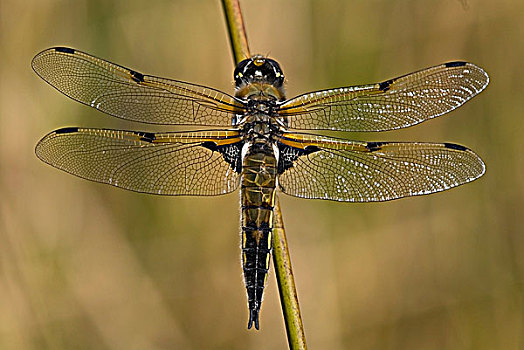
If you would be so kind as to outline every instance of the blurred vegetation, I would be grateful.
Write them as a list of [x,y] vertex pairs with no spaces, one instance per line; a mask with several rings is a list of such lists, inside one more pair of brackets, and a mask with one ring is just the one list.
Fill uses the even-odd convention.
[[[352,139],[456,142],[474,149],[487,162],[487,175],[471,184],[439,194],[384,203],[356,205],[303,200],[280,196],[309,345],[314,349],[524,349],[524,256],[523,109],[523,68],[524,2],[515,0],[479,1],[247,1],[242,3],[252,51],[270,55],[281,63],[288,79],[288,96],[311,90],[379,81],[442,62],[458,59],[471,61],[486,69],[492,78],[487,90],[456,112],[410,129],[379,134],[345,134]],[[147,196],[81,180],[44,165],[34,155],[34,144],[46,133],[63,125],[151,130],[157,128],[115,120],[65,98],[41,81],[30,69],[30,59],[43,48],[59,45],[71,46],[144,72],[208,85],[232,92],[232,60],[219,1],[0,1],[0,242],[0,349],[283,349],[287,344],[273,275],[269,280],[261,316],[261,332],[246,331],[247,309],[239,257],[238,194],[214,198]]]

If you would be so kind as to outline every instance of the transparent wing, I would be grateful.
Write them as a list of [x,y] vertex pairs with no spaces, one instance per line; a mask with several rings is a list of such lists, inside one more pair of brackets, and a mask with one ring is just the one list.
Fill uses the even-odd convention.
[[284,102],[279,109],[279,114],[287,119],[290,128],[299,129],[317,129],[347,131],[383,131],[407,127],[414,125],[446,113],[460,106],[479,93],[487,86],[489,79],[487,73],[480,68],[470,63],[462,62],[451,62],[422,70],[380,83],[367,85],[340,88],[314,92],[304,94]]
[[[294,163],[280,175],[278,180],[280,188],[283,192],[292,196],[353,202],[385,201],[403,197],[428,194],[445,190],[474,180],[484,174],[485,166],[482,160],[472,151],[460,145],[445,143],[357,142],[312,135],[298,134],[285,134],[279,142],[291,148],[287,149]],[[280,157],[285,157],[285,152],[281,152]]]
[[[208,196],[228,193],[237,189],[239,182],[239,175],[226,160],[241,156],[235,154],[235,142],[239,140],[237,131],[213,131],[170,133],[156,134],[144,132],[97,129],[63,128],[52,132],[39,141],[36,147],[36,154],[43,161],[57,168],[86,179],[111,185],[138,192],[165,195],[203,195]],[[229,153],[229,158],[223,155]]]
[[235,113],[241,113],[243,109],[242,103],[233,97],[214,89],[193,84],[146,75],[70,48],[56,47],[44,51],[35,56],[32,62],[33,69],[39,76],[59,91],[73,99],[110,115],[124,119],[153,124],[185,125],[230,126]]

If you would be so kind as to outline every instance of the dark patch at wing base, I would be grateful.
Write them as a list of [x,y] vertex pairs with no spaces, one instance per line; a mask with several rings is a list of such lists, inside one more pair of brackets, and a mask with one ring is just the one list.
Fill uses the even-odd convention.
[[305,154],[310,154],[321,150],[320,148],[316,146],[310,145],[311,146],[306,146],[305,149]]
[[201,144],[201,146],[206,148],[212,151],[218,152],[222,154],[223,158],[230,166],[236,173],[241,173],[241,152],[243,143],[239,142],[231,144],[218,146],[215,142],[210,141],[206,141]]
[[227,194],[237,189],[239,185],[240,175],[231,169],[231,165],[225,162],[221,153],[211,152],[203,147],[197,139],[212,140],[217,134],[218,130],[206,132],[188,132],[164,134],[154,134],[145,132],[104,129],[72,128],[71,127],[51,132],[38,142],[35,148],[35,152],[39,159],[56,168],[85,179],[137,192],[159,195],[172,195],[213,196]]
[[[346,141],[324,137],[319,144],[320,151],[304,157],[298,157],[286,171],[278,177],[279,188],[283,193],[302,198],[332,200],[350,202],[371,202],[392,200],[399,198],[440,192],[475,180],[485,173],[485,165],[480,157],[464,146],[448,143],[390,142],[376,142],[364,143],[356,141]],[[301,140],[303,144],[314,144],[319,139],[314,136],[302,136]]]
[[278,170],[277,168],[278,174],[282,174],[286,170],[293,167],[293,162],[302,156],[310,154],[315,152],[320,151],[320,148],[316,146],[307,146],[303,149],[298,148],[279,143],[278,145],[279,151]]

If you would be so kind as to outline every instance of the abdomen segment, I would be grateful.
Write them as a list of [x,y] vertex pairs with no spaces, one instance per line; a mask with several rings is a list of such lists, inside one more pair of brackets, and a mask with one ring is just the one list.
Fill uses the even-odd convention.
[[273,210],[274,206],[277,168],[277,161],[269,144],[255,144],[250,146],[243,160],[242,175],[241,203],[242,255],[243,272],[247,291],[250,314],[248,328],[255,324],[255,328],[259,330],[259,312],[270,263],[271,243],[271,235],[273,224]]

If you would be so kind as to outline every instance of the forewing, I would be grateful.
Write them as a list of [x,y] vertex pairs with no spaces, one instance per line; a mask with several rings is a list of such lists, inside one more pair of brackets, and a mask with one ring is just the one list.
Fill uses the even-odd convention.
[[304,198],[312,198],[352,202],[362,202],[385,201],[403,197],[428,194],[445,190],[474,180],[483,175],[485,168],[483,161],[472,151],[463,146],[447,143],[358,142],[342,140],[320,136],[300,134],[286,134],[281,138],[281,142],[291,155],[296,150],[293,162],[278,178],[280,189],[287,194]]
[[473,64],[465,62],[451,62],[422,70],[380,83],[367,85],[340,88],[314,92],[304,94],[284,102],[279,109],[279,114],[283,117],[287,118],[289,127],[296,129],[317,129],[347,131],[383,131],[402,128],[411,126],[446,113],[460,106],[479,93],[488,85],[489,78],[486,72]]
[[32,61],[32,67],[38,75],[52,86],[70,98],[106,113],[123,119],[152,124],[185,125],[230,126],[235,113],[243,113],[243,104],[233,97],[217,90],[202,86],[183,82],[146,75],[70,48],[57,47],[46,50],[36,55]]
[[[163,195],[201,195],[208,196],[228,193],[235,190],[239,183],[239,174],[226,160],[225,151],[240,149],[234,146],[239,139],[236,131],[210,131],[155,134],[144,132],[97,129],[63,128],[52,132],[39,141],[36,147],[36,154],[43,161],[57,168],[86,179],[111,185],[133,191]],[[241,154],[228,153],[230,159],[239,158]]]

